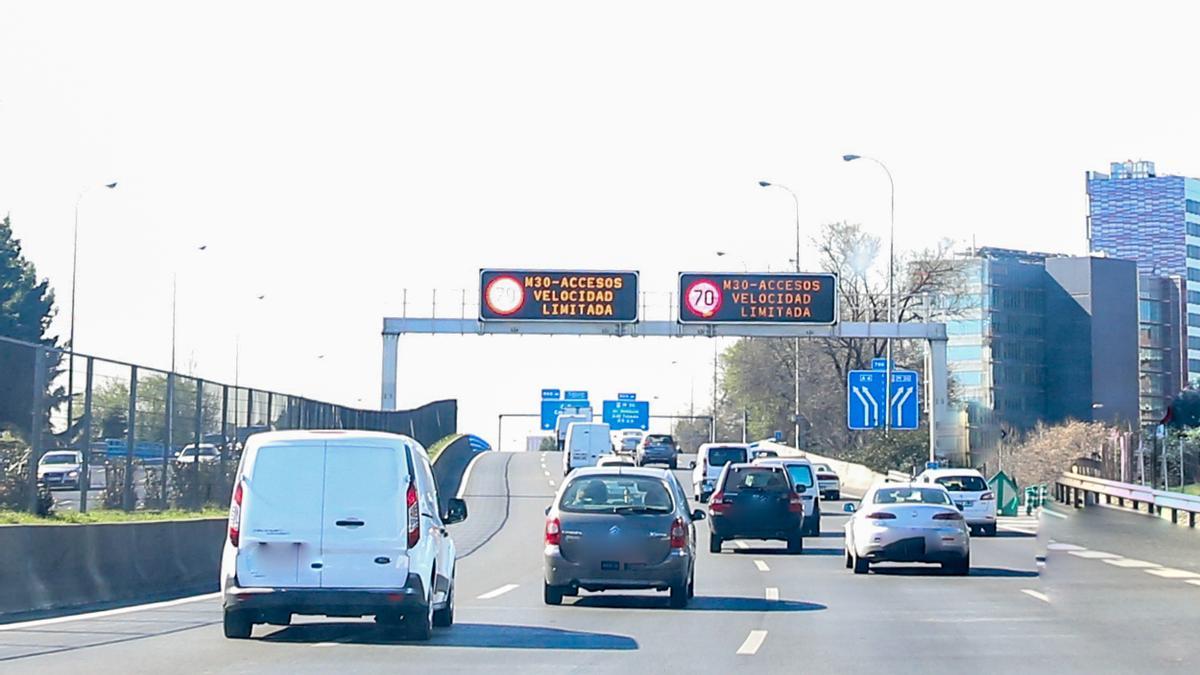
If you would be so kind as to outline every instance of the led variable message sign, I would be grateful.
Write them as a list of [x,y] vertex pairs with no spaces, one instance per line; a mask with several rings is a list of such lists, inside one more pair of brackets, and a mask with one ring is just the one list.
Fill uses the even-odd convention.
[[777,273],[759,274],[717,273],[680,273],[679,278],[679,322],[684,323],[757,323],[831,325],[838,322],[837,279],[835,275],[826,273]]
[[554,321],[598,321],[632,323],[638,321],[638,272],[625,271],[485,270],[481,271],[480,296],[480,320]]

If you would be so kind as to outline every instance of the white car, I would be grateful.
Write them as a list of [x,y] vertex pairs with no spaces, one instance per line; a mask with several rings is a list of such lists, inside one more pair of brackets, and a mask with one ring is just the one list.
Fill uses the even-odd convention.
[[736,463],[744,463],[748,461],[748,445],[744,443],[705,443],[700,446],[697,453],[697,458],[692,463],[693,474],[692,478],[694,499],[699,502],[706,502],[714,490],[717,481],[725,464]]
[[997,506],[994,494],[989,487],[985,478],[979,471],[971,469],[951,468],[927,470],[918,475],[915,480],[921,483],[935,483],[946,488],[955,504],[961,510],[968,525],[986,536],[995,536],[997,531]]
[[800,493],[804,509],[803,536],[816,537],[820,535],[821,505],[816,484],[815,472],[811,463],[808,459],[795,457],[782,458],[778,457],[767,457],[753,460],[754,465],[782,466],[791,477],[793,485],[804,486],[805,490]]
[[37,478],[50,489],[59,488],[78,488],[82,466],[82,453],[72,450],[58,450],[45,452],[38,461]]
[[434,626],[449,627],[454,618],[456,548],[445,527],[466,518],[466,504],[458,499],[450,499],[446,513],[441,513],[430,461],[423,446],[409,437],[385,433],[341,430],[270,432],[251,435],[238,466],[220,572],[224,611],[224,633],[227,638],[250,638],[254,624],[288,625],[293,614],[339,616],[373,616],[379,625],[399,625],[410,639],[428,640]]
[[631,457],[623,455],[610,454],[601,456],[597,461],[595,467],[612,467],[616,466],[625,467],[635,467],[636,463]]
[[957,575],[968,575],[970,566],[970,535],[968,526],[945,489],[935,483],[886,483],[871,488],[857,507],[853,503],[845,504],[844,511],[854,514],[845,525],[845,565],[856,574],[866,574],[873,563],[896,562],[940,563],[945,570]]
[[822,498],[830,500],[839,500],[841,495],[840,484],[840,479],[836,473],[828,464],[822,463],[814,463],[813,466],[817,474],[818,488]]
[[188,444],[182,448],[175,458],[176,463],[181,464],[195,464],[198,460],[200,464],[210,464],[220,462],[220,454],[215,444],[202,443],[198,447],[193,444]]

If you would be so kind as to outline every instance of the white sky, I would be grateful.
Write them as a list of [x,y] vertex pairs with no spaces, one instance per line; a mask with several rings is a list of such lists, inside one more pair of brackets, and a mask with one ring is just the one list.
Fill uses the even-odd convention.
[[[1200,175],[1200,129],[1194,68],[1200,11],[1193,3],[1009,2],[986,12],[964,2],[726,3],[475,3],[11,2],[0,3],[0,212],[10,212],[27,254],[55,285],[63,309],[54,328],[66,336],[72,206],[83,187],[118,179],[119,189],[90,191],[81,208],[77,344],[82,351],[164,367],[169,361],[171,273],[179,272],[180,360],[208,379],[232,380],[235,334],[242,334],[241,382],[351,404],[378,403],[381,317],[402,312],[402,289],[410,288],[410,314],[438,287],[442,306],[463,287],[473,299],[478,267],[639,268],[644,290],[669,292],[680,269],[741,269],[743,262],[713,255],[731,250],[753,269],[786,267],[793,235],[793,207],[787,194],[757,187],[760,178],[788,184],[800,194],[803,227],[845,218],[886,234],[888,184],[875,166],[839,160],[847,151],[880,157],[895,174],[898,248],[927,245],[943,237],[1001,246],[1080,253],[1085,251],[1083,173],[1129,157],[1156,160],[1160,173]],[[400,405],[459,397],[461,428],[495,439],[496,413],[534,411],[541,386],[590,389],[595,401],[624,390],[657,397],[651,412],[677,412],[710,392],[712,342],[456,337],[402,339]]]

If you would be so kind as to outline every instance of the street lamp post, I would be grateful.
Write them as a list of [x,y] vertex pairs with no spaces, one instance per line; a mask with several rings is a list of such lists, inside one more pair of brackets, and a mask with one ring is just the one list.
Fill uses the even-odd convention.
[[[793,368],[794,392],[793,418],[794,422],[794,440],[798,450],[800,446],[800,413],[799,409],[800,389],[800,337],[793,338],[794,358]],[[763,180],[757,182],[763,188],[776,187],[786,191],[792,196],[795,208],[795,256],[793,260],[795,272],[799,273],[801,269],[800,264],[800,222],[798,197],[794,191],[784,185]]]
[[[87,186],[78,195],[74,210],[71,292],[69,330],[69,341],[70,345],[68,379],[67,424],[68,430],[73,423],[73,400],[74,396],[73,383],[73,362],[76,349],[75,340],[75,317],[77,277],[79,215],[80,204],[84,196],[93,186]],[[117,186],[117,182],[102,184],[109,189],[113,189]],[[84,451],[88,450],[85,445]],[[90,439],[86,439],[89,444]]]
[[[170,370],[172,373],[176,372],[176,357],[177,333],[176,329],[177,323],[177,271],[174,271],[172,275],[171,327],[171,355]],[[197,247],[196,251],[203,252],[208,248],[206,244]]]
[[[887,306],[889,323],[895,323],[894,304],[894,267],[895,255],[894,242],[894,197],[895,193],[893,177],[887,166],[881,161],[872,157],[851,154],[847,154],[842,157],[845,162],[849,162],[861,159],[869,160],[882,168],[889,180],[890,200],[889,244]],[[886,338],[886,345],[885,418],[885,435],[890,432],[892,411],[891,396],[892,374],[893,367],[892,358],[892,338]],[[930,429],[930,434],[936,434],[935,430]]]

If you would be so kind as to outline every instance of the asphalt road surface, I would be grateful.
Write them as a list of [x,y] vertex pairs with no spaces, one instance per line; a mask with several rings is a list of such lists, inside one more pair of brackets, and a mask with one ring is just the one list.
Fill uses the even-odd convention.
[[[405,643],[371,621],[298,617],[290,627],[257,626],[252,641],[232,641],[222,638],[220,601],[214,596],[90,617],[0,627],[0,671],[47,673],[321,673],[396,672],[420,668],[435,672],[721,672],[734,667],[781,673],[912,672],[1196,672],[1195,628],[1200,625],[1200,587],[1061,550],[1064,541],[1089,551],[1094,545],[1115,556],[1134,555],[1142,517],[1103,509],[1007,521],[996,538],[972,538],[972,573],[966,577],[945,576],[934,566],[880,565],[868,576],[855,576],[843,567],[841,504],[826,504],[821,538],[807,540],[804,556],[785,555],[782,543],[735,542],[715,556],[701,546],[694,602],[685,610],[668,610],[666,595],[649,592],[587,594],[552,608],[541,600],[543,512],[562,477],[558,453],[486,453],[476,462],[465,491],[471,518],[452,529],[459,551],[456,625],[427,643]],[[1160,562],[1184,568],[1187,549],[1200,535],[1164,526],[1160,534],[1175,538]],[[1127,535],[1104,540],[1110,520],[1130,529]],[[1040,577],[1037,559],[1048,546],[1050,574]],[[697,525],[702,544],[709,536],[704,521]]]

